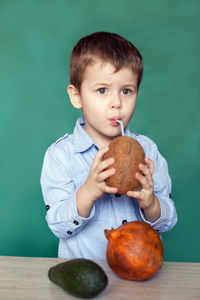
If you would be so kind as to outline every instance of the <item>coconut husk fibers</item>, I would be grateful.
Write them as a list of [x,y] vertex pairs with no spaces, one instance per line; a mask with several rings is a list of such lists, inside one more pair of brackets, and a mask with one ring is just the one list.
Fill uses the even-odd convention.
[[103,159],[104,160],[111,157],[115,158],[115,163],[108,168],[115,168],[117,172],[106,180],[106,184],[111,187],[118,187],[118,194],[125,194],[129,191],[132,191],[140,188],[140,183],[135,177],[136,170],[140,173],[142,172],[138,170],[139,163],[145,163],[145,155],[144,151],[142,147],[138,141],[131,137],[125,136],[121,136],[114,139],[109,145],[109,150],[104,154]]

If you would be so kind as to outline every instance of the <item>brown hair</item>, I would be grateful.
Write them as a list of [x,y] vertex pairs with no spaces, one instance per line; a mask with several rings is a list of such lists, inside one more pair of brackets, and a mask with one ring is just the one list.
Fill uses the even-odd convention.
[[70,83],[75,86],[80,93],[81,86],[87,67],[93,65],[97,60],[101,60],[104,63],[110,63],[114,65],[116,72],[125,67],[131,68],[133,72],[138,73],[138,89],[142,79],[143,67],[142,56],[138,50],[131,42],[120,36],[116,34],[107,32],[97,32],[82,38],[78,42],[75,46],[72,52],[70,60]]

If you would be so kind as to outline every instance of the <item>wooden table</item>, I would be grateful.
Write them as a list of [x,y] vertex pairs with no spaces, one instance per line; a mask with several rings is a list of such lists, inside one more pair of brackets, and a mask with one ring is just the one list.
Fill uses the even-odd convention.
[[[105,261],[96,261],[105,271],[109,280],[109,284],[103,292],[93,299],[116,300],[130,300],[128,299],[137,300],[165,300],[185,299],[189,300],[196,299],[200,299],[200,263],[185,263],[165,262],[160,270],[149,280],[142,282],[127,281],[119,278],[112,272]],[[8,257],[0,256],[0,300],[33,300],[42,299],[54,300],[79,299],[70,295],[49,280],[47,274],[49,268],[66,260],[55,258],[38,258],[16,257]]]

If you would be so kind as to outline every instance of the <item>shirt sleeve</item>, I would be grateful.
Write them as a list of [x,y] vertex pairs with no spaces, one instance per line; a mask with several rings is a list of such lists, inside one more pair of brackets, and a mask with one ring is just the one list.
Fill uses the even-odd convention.
[[174,203],[171,197],[171,189],[172,185],[168,170],[168,166],[166,161],[163,156],[159,152],[157,147],[151,140],[150,144],[150,148],[148,152],[147,150],[146,156],[153,161],[155,167],[153,175],[154,187],[154,193],[157,197],[160,203],[161,211],[160,218],[153,223],[148,222],[145,217],[143,210],[139,208],[140,213],[143,220],[151,225],[158,233],[162,233],[170,230],[174,227],[177,222],[177,215]]
[[[74,184],[72,172],[70,169],[70,165],[67,161],[67,155],[63,153],[61,149],[57,149],[54,144],[46,151],[44,159],[41,176],[41,184],[43,196],[47,211],[46,218],[49,227],[54,234],[59,238],[67,238],[79,232],[90,220],[94,216],[95,210],[93,206],[88,218],[81,217],[78,213],[77,209],[76,200],[76,193],[79,187]],[[82,185],[81,181],[79,185]]]

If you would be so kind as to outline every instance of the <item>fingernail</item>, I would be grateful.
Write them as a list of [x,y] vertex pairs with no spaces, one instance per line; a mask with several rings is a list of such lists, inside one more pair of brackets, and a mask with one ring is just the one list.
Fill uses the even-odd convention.
[[113,175],[115,173],[115,169],[113,168],[110,170]]

